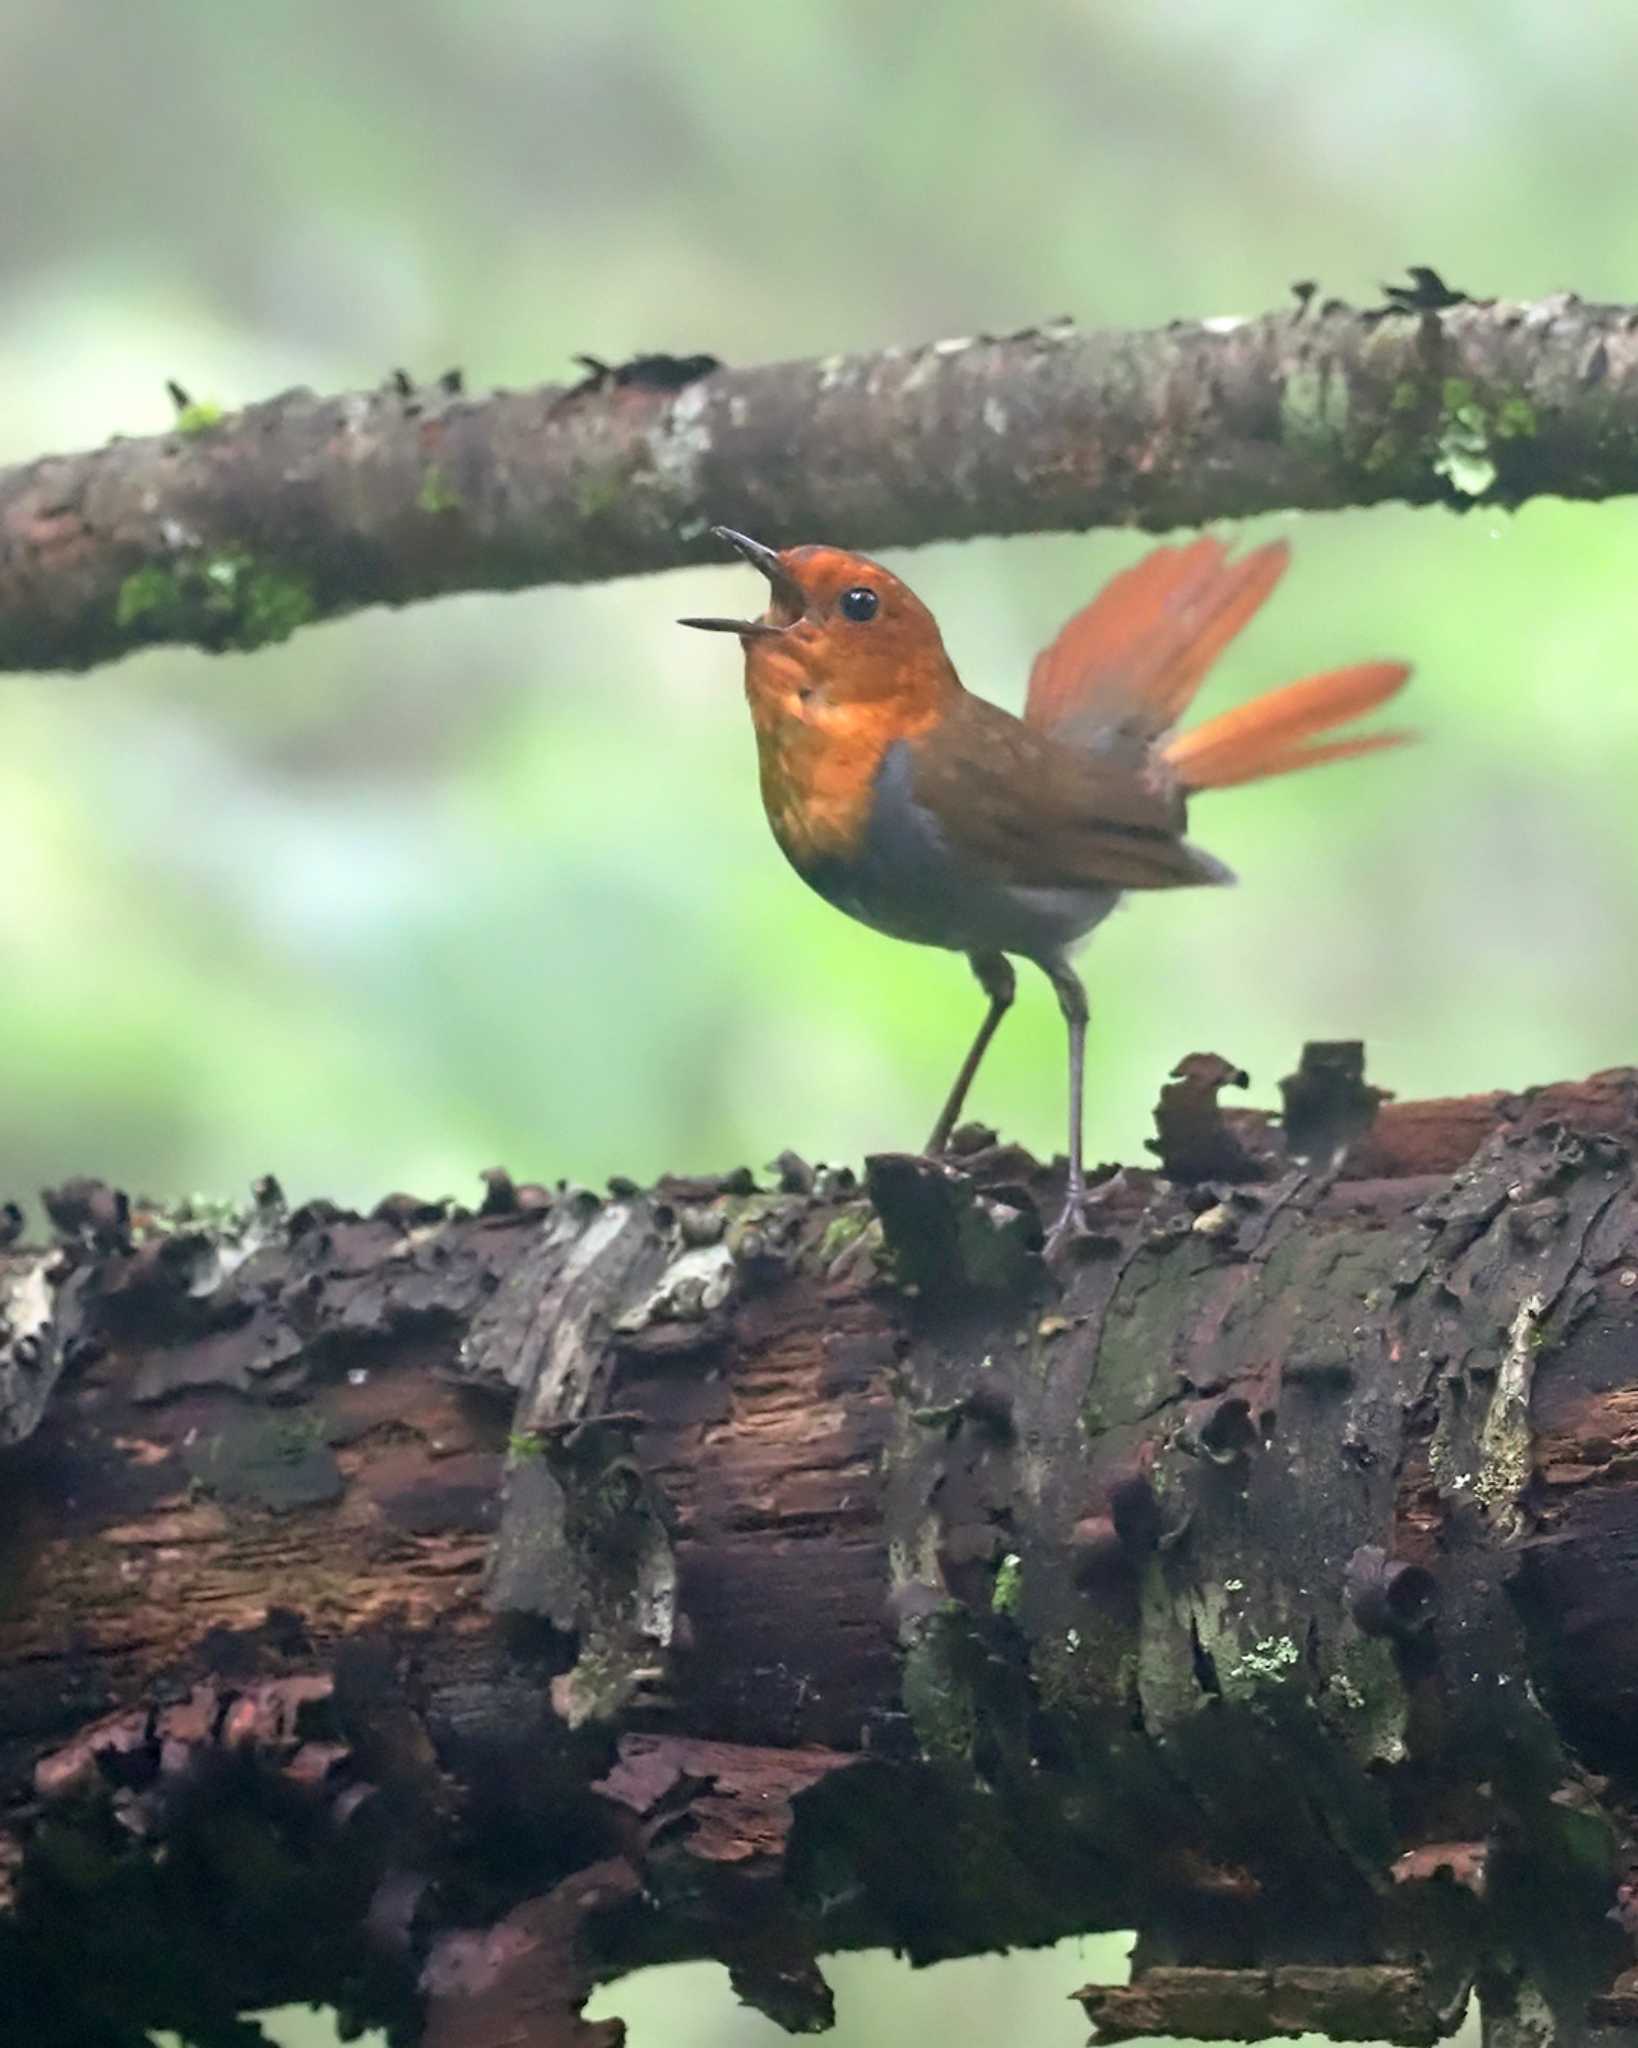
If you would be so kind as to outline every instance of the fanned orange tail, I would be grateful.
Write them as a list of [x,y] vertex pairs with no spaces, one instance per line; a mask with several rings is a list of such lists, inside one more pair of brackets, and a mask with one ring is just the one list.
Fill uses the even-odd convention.
[[1032,666],[1024,715],[1027,722],[1067,739],[1095,745],[1121,735],[1147,742],[1169,730],[1184,713],[1216,658],[1262,606],[1287,567],[1289,548],[1277,541],[1232,562],[1223,543],[1205,536],[1189,545],[1158,548],[1112,579],[1092,601],[1069,620]]
[[1402,744],[1415,735],[1399,729],[1329,740],[1317,737],[1374,709],[1400,689],[1411,672],[1404,663],[1372,662],[1337,669],[1291,684],[1224,713],[1187,732],[1172,737],[1160,750],[1160,758],[1186,792],[1228,787]]
[[1277,541],[1232,561],[1223,543],[1206,536],[1189,545],[1158,548],[1110,581],[1094,600],[1071,618],[1032,666],[1024,717],[1060,738],[1140,761],[1159,758],[1185,792],[1226,787],[1397,745],[1414,736],[1399,730],[1333,739],[1319,737],[1373,709],[1400,689],[1411,671],[1399,663],[1373,662],[1342,668],[1289,685],[1180,735],[1172,733],[1215,660],[1267,600],[1288,564],[1289,548]]

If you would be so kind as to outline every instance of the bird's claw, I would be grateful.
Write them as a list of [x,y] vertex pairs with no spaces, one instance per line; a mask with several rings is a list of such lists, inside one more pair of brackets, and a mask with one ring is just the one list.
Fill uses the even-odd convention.
[[1050,1262],[1074,1239],[1086,1235],[1088,1227],[1085,1212],[1089,1198],[1085,1185],[1071,1188],[1066,1198],[1065,1205],[1048,1232],[1043,1245],[1043,1258]]
[[1095,1234],[1095,1212],[1102,1209],[1111,1195],[1126,1185],[1123,1169],[1089,1188],[1082,1182],[1072,1182],[1067,1191],[1064,1207],[1047,1233],[1043,1246],[1043,1258],[1050,1262],[1068,1245]]

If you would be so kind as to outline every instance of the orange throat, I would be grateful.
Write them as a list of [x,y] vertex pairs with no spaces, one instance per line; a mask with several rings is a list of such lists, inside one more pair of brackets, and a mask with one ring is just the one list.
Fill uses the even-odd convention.
[[779,845],[798,872],[807,872],[823,861],[853,856],[863,840],[874,799],[874,780],[887,751],[899,739],[913,737],[934,721],[931,713],[907,723],[900,709],[879,703],[823,705],[816,694],[805,703],[798,694],[747,688],[759,752],[761,794],[769,823]]

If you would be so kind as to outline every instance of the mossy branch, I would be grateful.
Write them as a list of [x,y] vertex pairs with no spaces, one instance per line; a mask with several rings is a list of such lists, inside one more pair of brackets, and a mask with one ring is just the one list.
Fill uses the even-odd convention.
[[189,403],[170,432],[0,471],[0,669],[84,668],[160,641],[220,650],[261,646],[311,622],[461,591],[596,580],[713,559],[707,527],[723,519],[783,542],[823,537],[866,548],[1111,525],[1164,529],[1277,510],[1404,503],[1512,506],[1539,492],[1594,499],[1638,491],[1638,310],[1558,296],[1532,303],[1468,301],[1437,290],[1364,311],[1302,295],[1292,309],[1249,320],[1209,319],[1138,332],[1083,332],[1068,324],[881,352],[729,370],[708,358],[649,357],[570,386],[468,396],[454,380],[324,398],[299,389],[231,413]]
[[1037,1255],[1056,1176],[974,1131],[957,1160],[874,1159],[866,1183],[783,1156],[774,1187],[740,1173],[592,1193],[517,1186],[493,1171],[478,1212],[397,1194],[363,1217],[259,1183],[252,1205],[157,1212],[86,1180],[50,1192],[55,1244],[0,1248],[0,2038],[43,2048],[142,2048],[149,2028],[234,2042],[239,2009],[312,1998],[420,2048],[612,2048],[618,2027],[579,2016],[590,1985],[660,1959],[716,1955],[743,1997],[798,2032],[830,2020],[819,1953],[888,1944],[924,1961],[1136,1926],[1133,1980],[1080,1993],[1099,2038],[1298,2034],[1430,2044],[1455,2025],[1477,1981],[1491,2048],[1605,2048],[1638,2018],[1638,1779],[1631,1565],[1638,1534],[1630,1391],[1638,1290],[1638,1071],[1507,1097],[1386,1105],[1364,1083],[1358,1046],[1311,1048],[1277,1118],[1218,1105],[1232,1065],[1197,1055],[1168,1089],[1156,1175],[1133,1170],[1105,1191],[1098,1231],[1054,1274]]

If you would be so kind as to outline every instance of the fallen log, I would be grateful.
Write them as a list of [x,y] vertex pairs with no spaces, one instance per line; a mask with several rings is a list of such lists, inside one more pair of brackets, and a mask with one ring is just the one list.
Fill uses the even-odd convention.
[[136,2048],[150,2027],[227,2044],[248,2009],[305,1998],[440,2048],[613,2043],[618,2026],[579,2017],[587,1990],[642,1963],[714,1955],[744,1997],[797,2031],[828,2022],[823,1952],[886,1943],[921,1961],[1136,1926],[1133,1982],[1082,1994],[1100,2038],[1307,2031],[1428,2043],[1452,2028],[1476,1983],[1495,2042],[1629,2039],[1635,2007],[1638,1460],[1638,1072],[1512,1095],[1400,1106],[1365,1084],[1356,1048],[1310,1048],[1278,1115],[1220,1108],[1228,1062],[1187,1060],[1162,1096],[1156,1166],[1111,1180],[1094,1229],[1054,1271],[1039,1256],[1057,1173],[973,1127],[951,1161],[878,1157],[864,1179],[785,1156],[771,1177],[669,1178],[646,1190],[518,1187],[495,1171],[476,1210],[392,1195],[365,1217],[316,1201],[291,1213],[271,1180],[237,1213],[156,1209],[90,1181],[51,1191],[52,1243],[0,1248],[0,2036],[55,2048]]

